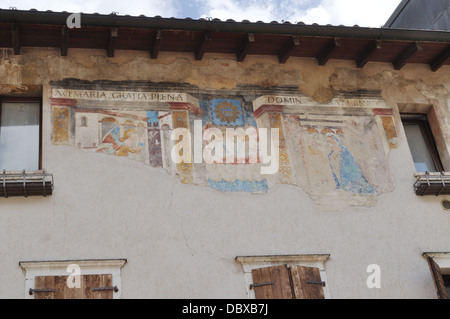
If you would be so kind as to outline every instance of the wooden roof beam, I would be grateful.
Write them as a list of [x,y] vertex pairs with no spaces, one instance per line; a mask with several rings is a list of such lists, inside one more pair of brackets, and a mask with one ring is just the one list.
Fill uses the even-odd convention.
[[278,55],[279,61],[282,64],[284,64],[292,54],[299,45],[300,44],[299,37],[300,36],[292,36],[288,41],[284,48],[282,50]]
[[196,50],[195,57],[196,60],[202,60],[203,56],[212,40],[212,38],[210,32],[204,32],[203,31],[201,40]]
[[150,54],[151,52],[151,57],[152,59],[156,59],[158,56],[161,44],[162,38],[162,30],[156,30],[154,33],[153,39],[152,40]]
[[434,72],[436,71],[445,64],[445,63],[450,56],[450,44],[439,56],[430,63],[431,70]]
[[244,61],[251,47],[255,41],[254,34],[252,33],[248,33],[245,38],[241,46],[236,55],[237,55],[237,61],[240,62]]
[[14,55],[20,55],[20,42],[19,33],[19,29],[17,25],[13,24],[12,27],[11,39],[12,41],[12,46],[14,53]]
[[395,70],[399,70],[411,60],[418,52],[423,50],[422,47],[422,42],[418,42],[416,41],[412,43],[407,47],[407,48],[400,53],[398,57],[394,60],[393,65]]
[[109,42],[107,50],[107,56],[110,57],[114,57],[114,55],[116,47],[118,35],[118,28],[116,27],[114,27],[110,29],[109,40]]
[[381,41],[379,40],[373,40],[365,49],[356,60],[357,67],[359,68],[363,68],[371,59],[376,52],[382,48]]
[[321,66],[325,65],[328,61],[330,59],[331,59],[336,50],[340,47],[341,47],[341,40],[338,38],[334,38],[329,41],[329,42],[325,48],[320,52],[316,58],[318,62]]
[[67,56],[68,51],[69,35],[69,31],[67,26],[62,26],[61,29],[61,37],[60,52],[61,56]]

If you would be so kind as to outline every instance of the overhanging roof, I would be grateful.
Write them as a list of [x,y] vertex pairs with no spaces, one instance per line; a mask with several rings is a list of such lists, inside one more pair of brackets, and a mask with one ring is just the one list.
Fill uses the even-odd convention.
[[393,64],[395,69],[400,69],[408,63],[428,64],[434,72],[442,66],[450,64],[450,32],[442,31],[413,30],[322,25],[311,25],[273,22],[271,23],[227,20],[223,21],[216,19],[200,20],[155,17],[90,14],[80,14],[81,28],[68,29],[66,22],[71,13],[66,12],[6,10],[0,10],[0,47],[14,49],[14,54],[19,54],[22,47],[59,47],[62,56],[68,55],[68,48],[103,49],[109,57],[114,56],[115,50],[146,50],[155,60],[161,52],[183,52],[192,53],[198,61],[207,53],[235,54],[237,61],[243,61],[248,55],[262,55],[277,56],[280,63],[284,63],[291,57],[315,58],[321,66],[331,59],[353,60],[360,69],[369,62],[383,62]]
[[401,2],[388,20],[384,26],[387,27],[410,29],[446,30],[450,30],[450,0],[435,0],[431,1],[415,0],[402,0]]

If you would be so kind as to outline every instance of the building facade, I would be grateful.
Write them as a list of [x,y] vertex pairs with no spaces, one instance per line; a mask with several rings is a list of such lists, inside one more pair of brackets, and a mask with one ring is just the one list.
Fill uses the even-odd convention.
[[402,0],[398,7],[393,13],[386,23],[384,27],[391,28],[425,29],[430,30],[450,30],[450,1],[446,0],[439,0],[426,2],[419,0]]
[[450,272],[450,173],[450,87],[449,56],[450,36],[449,32],[239,22],[94,15],[79,15],[81,27],[67,28],[69,13],[0,10],[1,47],[0,78],[1,111],[0,142],[0,227],[0,298],[381,298],[445,298]]

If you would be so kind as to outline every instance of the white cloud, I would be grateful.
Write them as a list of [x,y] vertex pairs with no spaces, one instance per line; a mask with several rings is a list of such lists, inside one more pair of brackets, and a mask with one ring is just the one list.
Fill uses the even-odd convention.
[[197,0],[198,5],[201,6],[200,13],[202,17],[207,18],[207,17],[216,18],[223,20],[232,19],[236,21],[249,20],[253,22],[261,20],[262,21],[270,21],[271,17],[271,12],[273,9],[273,5],[271,0],[260,1],[256,0],[249,0],[244,2],[239,0]]
[[260,20],[265,22],[276,21],[288,21],[293,23],[301,21],[307,24],[317,23],[320,24],[344,25],[351,26],[356,24],[360,26],[375,27],[379,27],[384,24],[400,2],[400,0],[250,0],[246,1],[242,0],[196,0],[199,5],[202,4],[201,15],[204,17],[218,18],[222,20],[231,19],[238,21],[246,19],[254,22]]
[[43,0],[39,1],[25,0],[0,0],[0,8],[7,9],[10,7],[15,7],[19,10],[25,10],[36,9],[40,11],[44,11],[48,10],[57,11],[92,13],[109,14],[113,12],[117,12],[121,15],[127,15],[138,16],[142,14],[152,17],[158,15],[168,17],[177,16],[181,14],[179,0],[166,0],[162,1],[150,0],[134,0],[129,2],[120,0],[98,0],[92,1],[70,0]]
[[400,2],[400,0],[323,0],[318,7],[308,10],[297,18],[302,21],[308,24],[314,23],[338,25],[341,24],[349,26],[354,25],[376,27],[381,27],[388,19]]
[[0,0],[0,8],[6,9],[10,7],[15,7],[20,10],[27,10],[34,8],[43,11],[47,10],[60,11],[109,14],[114,11],[122,15],[129,15],[138,16],[142,14],[150,17],[158,15],[165,17],[192,18],[209,17],[223,20],[232,19],[236,21],[248,20],[254,22],[259,21],[270,22],[275,20],[279,22],[286,21],[293,23],[301,21],[307,24],[313,23],[352,26],[356,24],[360,26],[379,27],[383,25],[395,9],[401,0],[163,0],[133,0],[129,2],[122,0],[92,0],[88,2],[79,0],[43,0],[39,1],[27,0]]

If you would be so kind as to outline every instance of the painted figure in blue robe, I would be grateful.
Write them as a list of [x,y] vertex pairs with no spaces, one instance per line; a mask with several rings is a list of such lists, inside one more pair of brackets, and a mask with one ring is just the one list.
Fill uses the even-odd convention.
[[332,151],[327,155],[330,163],[337,189],[341,189],[355,193],[364,194],[377,193],[373,185],[369,183],[348,148],[344,146],[336,135],[329,133],[326,136],[328,141],[332,146]]

